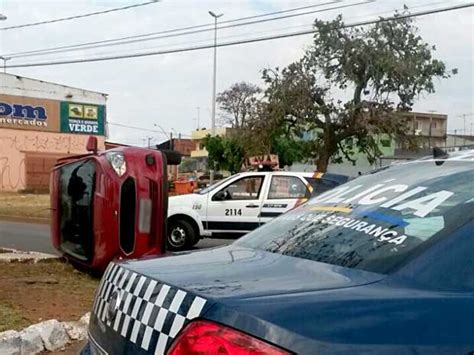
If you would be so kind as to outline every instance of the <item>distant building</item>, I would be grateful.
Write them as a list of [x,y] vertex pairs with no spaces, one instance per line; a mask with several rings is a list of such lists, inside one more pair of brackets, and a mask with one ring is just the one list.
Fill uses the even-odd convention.
[[447,137],[447,145],[448,147],[452,147],[467,146],[474,145],[474,135],[466,135],[452,134],[448,134]]
[[[442,147],[446,146],[447,130],[447,122],[448,116],[444,114],[415,112],[411,112],[404,115],[408,120],[408,124],[412,135],[418,137],[418,144],[419,148],[423,148]],[[397,142],[397,148],[404,148],[403,142]]]
[[[193,130],[191,138],[194,143],[194,148],[191,152],[191,157],[196,158],[208,158],[208,152],[204,147],[202,142],[205,137],[212,134],[212,129],[201,129],[199,130]],[[215,134],[218,136],[225,136],[229,135],[233,128],[220,127],[215,129]]]
[[157,145],[156,146],[157,149],[162,150],[175,150],[179,152],[184,156],[191,156],[191,153],[195,146],[195,145],[192,139],[177,138],[173,138],[170,140],[168,140]]
[[[177,138],[173,138],[155,146],[159,150],[174,150],[180,153],[183,158],[190,157],[191,153],[195,146],[194,142],[190,139]],[[179,170],[179,166],[175,165],[168,165],[168,169],[167,173],[169,178],[173,179],[177,178]]]
[[107,94],[95,92],[9,74],[0,73],[0,191],[41,190],[47,190],[49,185],[49,175],[58,158],[70,155],[87,153],[85,148],[88,136],[93,135],[97,136],[99,149],[104,149],[106,118],[106,106]]
[[[377,137],[378,146],[382,153],[382,157],[376,162],[372,164],[367,160],[365,154],[357,153],[352,157],[356,160],[355,166],[352,162],[345,160],[340,164],[329,163],[328,172],[356,176],[360,173],[365,173],[383,165],[389,164],[395,161],[409,160],[430,154],[432,147],[445,147],[447,143],[447,120],[448,116],[443,114],[414,112],[403,114],[407,119],[408,129],[411,136],[417,138],[418,151],[408,150],[405,142],[401,140],[391,139],[383,134]],[[311,164],[295,164],[289,168],[293,171],[312,171],[316,169],[316,166]],[[308,135],[307,139],[311,139],[312,135]]]

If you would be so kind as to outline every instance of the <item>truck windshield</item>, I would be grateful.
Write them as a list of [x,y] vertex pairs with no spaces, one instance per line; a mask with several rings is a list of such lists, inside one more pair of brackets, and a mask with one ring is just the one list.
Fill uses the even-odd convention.
[[206,194],[212,191],[222,185],[228,181],[232,178],[233,178],[240,175],[238,174],[236,174],[219,181],[199,191],[198,193],[202,195]]
[[312,199],[302,206],[276,219],[239,240],[237,244],[249,247],[330,264],[380,273],[390,273],[421,253],[429,246],[450,234],[474,218],[474,162],[471,157],[465,160],[447,160],[438,165],[433,161],[414,162],[393,167],[375,174],[361,177]]

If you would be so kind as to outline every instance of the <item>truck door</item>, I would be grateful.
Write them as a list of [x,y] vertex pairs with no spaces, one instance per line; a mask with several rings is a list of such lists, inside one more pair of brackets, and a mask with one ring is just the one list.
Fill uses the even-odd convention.
[[211,233],[234,233],[241,234],[253,230],[259,226],[259,216],[263,198],[263,189],[265,181],[265,174],[256,174],[254,175],[245,175],[234,180],[226,184],[209,195],[206,221],[205,226]]
[[310,193],[305,183],[300,177],[288,175],[273,175],[270,182],[270,186],[264,200],[260,215],[260,222],[263,224],[295,207],[299,203],[309,197]]

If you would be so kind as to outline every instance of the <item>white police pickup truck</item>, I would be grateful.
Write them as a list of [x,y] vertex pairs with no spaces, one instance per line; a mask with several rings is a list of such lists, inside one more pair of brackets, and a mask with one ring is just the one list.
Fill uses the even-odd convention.
[[322,193],[347,181],[347,176],[332,174],[289,172],[247,172],[234,175],[196,193],[170,197],[168,209],[168,230],[167,241],[169,250],[184,250],[193,246],[203,237],[222,236],[240,236],[252,230],[304,202],[310,197]]

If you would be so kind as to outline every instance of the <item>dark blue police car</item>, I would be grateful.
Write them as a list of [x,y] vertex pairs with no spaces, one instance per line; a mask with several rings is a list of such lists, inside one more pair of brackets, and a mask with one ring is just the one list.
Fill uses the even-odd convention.
[[228,247],[152,259],[111,264],[104,275],[94,303],[89,332],[89,342],[83,352],[98,354],[257,354],[426,353],[467,354],[474,351],[474,151],[465,151],[448,157],[423,160],[399,165],[372,175],[363,176],[326,193],[258,229]]

